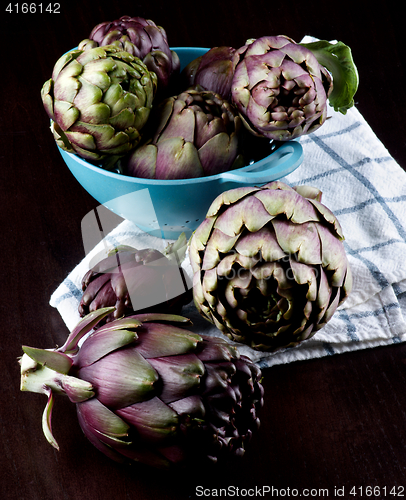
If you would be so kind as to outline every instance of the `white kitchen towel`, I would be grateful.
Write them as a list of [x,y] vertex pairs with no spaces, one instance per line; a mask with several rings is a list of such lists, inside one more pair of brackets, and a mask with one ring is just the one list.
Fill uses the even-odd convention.
[[[317,187],[323,192],[322,202],[333,211],[341,223],[345,237],[345,245],[354,278],[353,290],[349,298],[336,312],[330,322],[313,337],[297,347],[272,354],[257,352],[245,346],[241,346],[241,352],[248,355],[263,368],[278,364],[341,353],[348,351],[402,342],[406,340],[406,213],[406,174],[390,155],[358,110],[353,106],[345,116],[329,108],[329,118],[324,125],[315,132],[301,139],[304,151],[304,160],[301,166],[282,180],[291,185],[305,184]],[[94,256],[118,243],[132,245],[139,248],[154,247],[163,250],[164,242],[143,233],[131,223],[123,221],[105,237],[103,241],[94,247],[53,293],[49,304],[57,308],[70,330],[79,319],[77,308],[81,295],[80,282]],[[216,328],[199,316],[193,304],[189,304],[182,312],[194,322],[194,330],[203,334],[222,335]],[[184,263],[185,268],[190,271],[187,258]]]

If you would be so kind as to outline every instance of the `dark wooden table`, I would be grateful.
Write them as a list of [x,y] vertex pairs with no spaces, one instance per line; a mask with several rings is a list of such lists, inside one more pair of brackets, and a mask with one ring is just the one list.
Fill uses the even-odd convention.
[[1,62],[0,169],[1,287],[0,408],[0,496],[2,500],[150,499],[173,500],[214,497],[216,493],[243,498],[256,493],[256,498],[293,497],[301,494],[319,498],[362,498],[396,498],[406,494],[406,346],[401,344],[271,368],[265,372],[265,405],[260,415],[263,424],[242,461],[196,474],[161,474],[141,466],[123,468],[108,460],[86,441],[78,425],[73,405],[66,398],[59,398],[54,410],[54,431],[62,451],[56,452],[46,441],[41,430],[41,416],[46,401],[44,396],[19,392],[19,368],[17,361],[23,344],[47,348],[62,343],[68,332],[58,312],[49,305],[50,295],[84,255],[81,233],[81,219],[98,204],[73,178],[57,152],[40,99],[41,84],[49,78],[56,59],[88,35],[94,24],[126,14],[150,18],[166,28],[171,46],[241,46],[248,37],[285,34],[298,41],[307,33],[323,39],[339,39],[351,46],[360,74],[360,89],[356,96],[356,105],[401,167],[406,168],[406,122],[404,118],[405,32],[401,11],[392,9],[389,2],[372,3],[364,0],[329,3],[317,0],[283,2],[255,1],[187,2],[183,0],[149,2],[105,2],[62,0],[57,13],[38,13],[22,13],[22,3],[12,3],[13,14],[6,11],[8,1],[2,3],[0,15]]

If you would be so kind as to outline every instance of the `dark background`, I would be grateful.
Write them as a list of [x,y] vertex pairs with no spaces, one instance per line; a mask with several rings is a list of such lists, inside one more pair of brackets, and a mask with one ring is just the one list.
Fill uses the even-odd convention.
[[[0,160],[1,295],[0,394],[0,497],[5,500],[142,499],[175,499],[198,498],[196,487],[214,488],[270,486],[281,489],[329,489],[329,496],[313,495],[317,498],[334,498],[334,488],[345,488],[345,498],[396,498],[389,491],[401,493],[406,484],[406,344],[384,347],[271,368],[264,373],[265,405],[260,415],[263,424],[242,460],[209,470],[160,474],[138,465],[125,469],[108,460],[86,441],[77,423],[74,406],[65,398],[58,398],[54,409],[53,430],[62,451],[57,452],[46,442],[41,429],[41,415],[46,402],[45,396],[19,392],[19,358],[22,344],[47,348],[62,344],[68,332],[57,311],[48,305],[51,293],[84,256],[80,225],[83,217],[99,204],[84,191],[66,168],[55,146],[40,97],[41,84],[50,77],[55,60],[89,34],[94,25],[126,15],[147,17],[166,28],[170,46],[242,46],[247,38],[284,34],[298,41],[307,33],[322,39],[339,39],[351,47],[360,75],[360,87],[355,99],[358,108],[400,166],[406,168],[406,124],[404,106],[405,59],[404,20],[398,3],[353,0],[340,2],[310,1],[271,2],[267,0],[225,0],[213,3],[159,0],[155,2],[104,2],[61,0],[59,14],[10,14],[5,10],[9,2],[2,2],[0,14],[1,67]],[[359,494],[368,486],[381,488],[371,495]],[[349,493],[355,487],[356,497]]]

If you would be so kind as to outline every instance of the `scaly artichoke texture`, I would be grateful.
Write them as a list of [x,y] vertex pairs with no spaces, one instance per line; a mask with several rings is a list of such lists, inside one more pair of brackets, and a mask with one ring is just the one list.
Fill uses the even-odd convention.
[[62,56],[55,64],[52,76],[43,86],[41,94],[45,109],[52,122],[52,128],[56,142],[62,149],[77,154],[87,160],[103,163],[103,166],[109,166],[138,145],[141,137],[140,132],[148,120],[157,86],[157,79],[155,73],[149,71],[142,61],[115,46],[106,46],[85,50],[73,50]]
[[247,443],[259,425],[257,413],[263,403],[263,392],[260,369],[246,357],[239,354],[238,350],[220,338],[197,335],[177,325],[183,325],[189,321],[179,316],[159,314],[136,315],[113,321],[93,331],[78,348],[78,343],[104,315],[112,313],[110,307],[89,314],[78,323],[61,348],[52,350],[23,347],[25,353],[20,360],[21,370],[21,390],[44,393],[49,397],[43,416],[43,431],[49,442],[59,450],[51,429],[51,414],[55,394],[65,394],[76,406],[79,423],[84,433],[93,445],[112,459],[123,462],[135,461],[162,468],[208,460],[213,461],[235,455],[241,456]]
[[253,134],[280,141],[290,140],[317,130],[327,119],[327,100],[332,88],[332,80],[328,71],[321,66],[312,52],[286,36],[266,36],[254,40],[250,40],[242,47],[236,50],[234,57],[234,75],[232,83],[232,100],[238,109],[246,127]]
[[91,32],[88,39],[83,40],[79,46],[95,46],[116,45],[121,49],[139,58],[145,63],[149,70],[154,72],[157,76],[159,85],[158,87],[159,91],[166,89],[169,85],[172,78],[178,75],[180,70],[180,61],[178,56],[175,51],[171,50],[169,46],[166,32],[162,26],[157,26],[154,21],[140,17],[123,16],[111,22],[103,22],[94,27]]
[[181,75],[183,84],[185,88],[194,87],[212,91],[220,95],[227,100],[231,100],[231,86],[234,74],[233,60],[235,49],[227,46],[212,47],[208,52],[192,61],[184,68]]
[[241,121],[234,107],[219,95],[210,91],[187,90],[176,96],[167,98],[156,107],[151,115],[146,135],[149,139],[121,161],[123,173],[136,177],[156,179],[176,179],[193,178],[217,174],[243,166],[242,159],[239,153],[239,136],[242,129]]
[[[188,276],[183,270],[179,263],[183,260],[186,248],[186,238],[183,233],[183,248],[179,247],[179,238],[176,249],[168,245],[169,249],[165,254],[155,249],[149,248],[139,250],[126,246],[120,246],[111,251],[108,256],[95,264],[82,278],[82,287],[83,293],[79,306],[79,312],[82,317],[95,310],[110,306],[116,307],[113,313],[105,317],[104,321],[110,321],[126,315],[142,312],[180,313],[182,307],[192,300],[192,285]],[[180,248],[181,254],[176,253]]]
[[352,288],[351,272],[342,240],[344,239],[339,222],[332,212],[320,202],[322,193],[314,187],[302,186],[292,188],[278,180],[259,187],[241,187],[224,192],[213,201],[205,219],[195,232],[191,240],[189,254],[194,274],[193,283],[194,302],[201,315],[212,323],[231,339],[261,351],[271,351],[294,346],[311,337],[329,321],[339,305],[345,301]]

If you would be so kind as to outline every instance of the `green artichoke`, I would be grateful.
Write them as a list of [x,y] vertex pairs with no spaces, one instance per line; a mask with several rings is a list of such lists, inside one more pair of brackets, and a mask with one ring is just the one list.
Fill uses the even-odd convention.
[[173,78],[179,74],[180,68],[180,61],[176,52],[170,49],[167,38],[166,32],[162,26],[157,26],[152,20],[139,17],[123,16],[111,22],[103,22],[94,27],[91,32],[88,39],[83,40],[79,46],[80,47],[88,46],[92,47],[110,45],[114,45],[127,52],[141,59],[148,68],[158,76],[158,91],[167,89]]
[[85,50],[73,50],[62,56],[54,66],[52,78],[44,83],[41,94],[45,109],[52,122],[52,128],[56,142],[62,149],[77,154],[87,160],[103,163],[106,166],[113,164],[121,157],[138,145],[141,138],[140,131],[148,120],[157,86],[157,76],[149,71],[141,60],[114,46],[106,46]]
[[351,272],[342,240],[344,239],[339,222],[332,212],[321,203],[321,192],[315,188],[303,186],[292,188],[278,180],[259,187],[241,187],[224,192],[213,201],[205,219],[191,238],[189,254],[193,272],[193,292],[195,305],[201,314],[231,339],[261,351],[275,351],[282,348],[292,347],[311,337],[330,320],[337,307],[345,301],[352,288]]
[[234,57],[234,75],[232,83],[232,100],[238,109],[246,127],[252,134],[280,141],[293,139],[316,130],[324,123],[327,117],[327,100],[332,87],[332,80],[327,70],[320,65],[312,52],[285,36],[267,36],[254,40],[250,40],[242,47],[236,50]]
[[105,308],[90,314],[80,321],[61,348],[52,350],[23,347],[24,354],[20,360],[21,374],[21,390],[47,394],[48,400],[43,417],[43,430],[47,439],[55,448],[59,449],[51,429],[51,415],[55,394],[65,394],[76,406],[79,423],[85,435],[93,445],[112,459],[122,462],[135,461],[162,468],[172,466],[243,455],[246,444],[259,425],[257,413],[263,403],[263,392],[260,369],[234,347],[219,338],[198,335],[176,325],[183,325],[189,321],[179,316],[156,314],[135,315],[114,321],[97,329],[87,336],[79,348],[78,343],[104,315],[111,313],[112,308]]
[[219,95],[210,91],[188,90],[174,97],[167,98],[157,106],[151,116],[147,131],[145,135],[148,139],[121,161],[122,170],[125,174],[141,178],[162,179],[176,179],[193,178],[218,174],[244,165],[239,150],[239,139],[242,127],[240,118],[233,106]]
[[105,318],[106,322],[127,315],[142,312],[180,313],[182,307],[192,300],[192,285],[188,276],[179,264],[183,260],[186,249],[187,240],[184,233],[175,244],[169,245],[165,254],[155,249],[148,248],[140,250],[126,246],[120,246],[110,252],[108,256],[95,264],[82,278],[82,286],[83,294],[79,304],[79,312],[82,317],[95,310],[110,306],[115,306],[114,312]]

